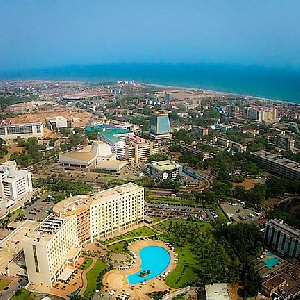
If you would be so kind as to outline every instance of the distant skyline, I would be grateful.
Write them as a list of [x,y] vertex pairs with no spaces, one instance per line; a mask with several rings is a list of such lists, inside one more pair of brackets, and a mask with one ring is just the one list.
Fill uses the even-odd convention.
[[1,9],[0,28],[0,68],[2,72],[35,68],[49,68],[73,65],[93,65],[113,63],[219,63],[300,69],[300,0],[283,1],[279,0],[208,0],[153,0],[149,1],[133,0],[122,1],[118,0],[105,1],[97,0],[82,1],[74,0],[16,0],[12,1],[0,0]]

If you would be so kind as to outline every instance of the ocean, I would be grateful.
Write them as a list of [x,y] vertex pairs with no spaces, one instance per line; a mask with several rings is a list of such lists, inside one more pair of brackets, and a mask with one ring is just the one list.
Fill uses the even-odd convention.
[[260,97],[272,100],[276,100],[292,102],[300,104],[300,70],[281,68],[268,68],[257,66],[247,66],[215,64],[132,64],[109,64],[86,66],[74,66],[44,69],[34,69],[22,71],[10,72],[4,72],[0,70],[0,81],[4,80],[19,79],[23,80],[30,79],[53,80],[70,80],[83,81],[92,83],[109,82],[119,80],[132,80],[143,83],[182,87],[203,89]]

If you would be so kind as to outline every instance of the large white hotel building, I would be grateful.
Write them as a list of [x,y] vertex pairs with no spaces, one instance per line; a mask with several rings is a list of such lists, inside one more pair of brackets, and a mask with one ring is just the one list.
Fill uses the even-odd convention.
[[42,283],[50,286],[52,281],[57,280],[67,265],[79,255],[78,247],[86,241],[94,242],[105,239],[123,232],[144,220],[144,188],[132,183],[128,183],[120,186],[105,190],[90,196],[84,195],[71,197],[60,202],[53,207],[53,218],[48,219],[46,224],[40,226],[35,232],[31,233],[24,242],[24,250],[28,277],[30,282],[34,284]]

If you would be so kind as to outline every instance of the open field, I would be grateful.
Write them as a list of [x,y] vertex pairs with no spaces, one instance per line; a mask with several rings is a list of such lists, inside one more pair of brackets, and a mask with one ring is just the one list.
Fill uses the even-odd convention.
[[233,186],[241,186],[245,187],[246,190],[250,190],[250,189],[254,188],[255,184],[259,184],[257,183],[263,184],[265,183],[265,179],[263,178],[259,178],[257,179],[245,179],[243,182],[239,183],[233,183]]
[[63,110],[52,112],[48,111],[44,112],[39,112],[23,114],[13,118],[8,118],[7,120],[11,121],[12,124],[16,124],[32,122],[37,122],[39,121],[44,123],[45,125],[45,119],[58,116],[62,116],[66,118],[71,121],[75,120],[76,121],[72,123],[72,127],[79,127],[88,125],[89,122],[91,117],[91,113],[81,110],[77,110],[61,109]]

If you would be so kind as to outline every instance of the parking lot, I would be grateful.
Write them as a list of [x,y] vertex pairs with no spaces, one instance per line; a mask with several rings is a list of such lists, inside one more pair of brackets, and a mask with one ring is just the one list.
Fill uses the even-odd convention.
[[153,217],[153,216],[165,218],[176,218],[180,217],[182,219],[186,219],[191,218],[195,220],[204,221],[214,220],[219,216],[213,211],[195,206],[189,205],[185,205],[161,203],[151,203],[147,202],[145,205],[145,211],[146,215]]
[[31,220],[41,221],[47,217],[52,211],[52,209],[54,205],[54,203],[50,201],[46,201],[46,199],[45,198],[41,199],[38,198],[37,200],[32,203],[29,203],[24,210],[24,214],[26,219]]
[[263,217],[261,213],[257,213],[252,209],[248,208],[244,208],[244,205],[240,203],[223,203],[225,204],[221,204],[221,206],[226,215],[228,216],[229,220],[234,221],[241,222],[250,223]]

